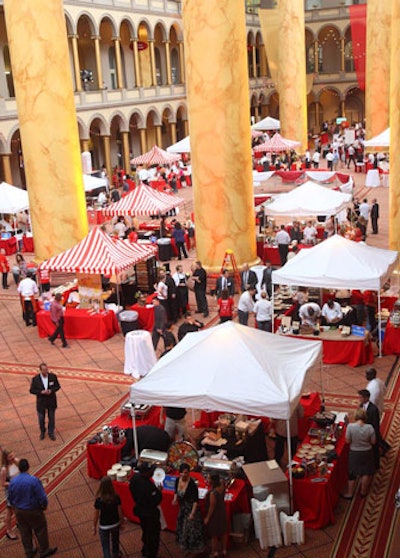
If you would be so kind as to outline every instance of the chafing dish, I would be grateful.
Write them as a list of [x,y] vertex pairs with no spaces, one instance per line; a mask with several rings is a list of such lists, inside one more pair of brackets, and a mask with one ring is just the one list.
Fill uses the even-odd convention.
[[168,455],[166,452],[150,449],[143,449],[140,454],[140,461],[153,464],[162,467],[167,465]]
[[148,414],[152,407],[151,405],[145,404],[138,404],[134,405],[134,404],[128,400],[122,405],[121,410],[121,416],[132,416],[132,407],[134,406],[135,414],[136,419],[143,419]]
[[202,472],[206,475],[219,474],[221,478],[226,479],[230,479],[234,476],[237,467],[235,462],[227,460],[207,458],[202,461]]

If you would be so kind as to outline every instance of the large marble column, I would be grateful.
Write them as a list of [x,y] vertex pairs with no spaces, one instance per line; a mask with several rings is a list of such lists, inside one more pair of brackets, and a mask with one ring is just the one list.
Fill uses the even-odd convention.
[[400,251],[400,159],[399,155],[400,151],[400,78],[398,54],[400,51],[400,3],[396,0],[392,0],[391,33],[391,53],[390,76],[390,186],[389,209],[389,247],[394,250]]
[[198,257],[208,270],[220,270],[225,252],[231,248],[239,265],[245,262],[253,263],[257,261],[255,236],[251,152],[249,92],[247,69],[246,29],[244,3],[239,0],[209,0],[202,2],[195,0],[183,0],[183,26],[184,30],[188,104],[189,109],[192,170],[194,189],[194,205],[196,224],[196,242]]
[[374,0],[368,0],[367,7],[367,28],[366,51],[366,96],[365,100],[366,108],[366,137],[369,139],[384,131],[389,125],[389,80],[388,78],[390,70],[390,31],[392,6],[390,1]]
[[4,0],[5,17],[10,49],[13,74],[24,159],[36,256],[38,260],[44,260],[76,244],[86,235],[88,230],[78,129],[68,48],[68,42],[62,0],[35,0],[33,10],[31,0]]

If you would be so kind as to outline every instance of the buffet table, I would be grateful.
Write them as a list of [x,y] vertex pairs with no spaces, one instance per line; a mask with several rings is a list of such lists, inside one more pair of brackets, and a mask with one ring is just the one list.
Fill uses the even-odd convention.
[[323,364],[346,364],[350,366],[355,367],[362,365],[371,364],[374,362],[374,358],[371,341],[370,337],[360,337],[355,335],[351,335],[343,338],[338,330],[332,330],[325,332],[321,332],[319,336],[307,335],[294,335],[290,334],[291,337],[300,338],[311,340],[322,341],[323,345]]
[[7,239],[0,239],[0,249],[4,249],[6,253],[6,255],[11,255],[17,252],[17,240],[15,236],[13,236]]
[[[108,470],[112,467],[112,465],[119,462],[121,458],[121,451],[125,444],[125,440],[123,443],[116,445],[110,444],[106,445],[101,443],[87,444],[87,473],[90,478],[99,479],[106,475]],[[142,419],[136,419],[136,426],[149,425],[160,427],[160,407],[155,406],[150,409],[148,414]],[[123,429],[132,428],[132,418],[128,415],[116,417],[111,423],[111,426],[118,426]]]
[[[280,266],[280,257],[279,253],[278,246],[272,246],[265,243],[263,247],[262,258],[263,262],[270,261],[273,266]],[[312,245],[298,244],[297,246],[299,251],[302,249],[312,248]],[[289,247],[289,252],[293,251]]]
[[[118,321],[114,312],[101,312],[97,314],[93,314],[84,309],[76,309],[68,308],[65,312],[64,317],[65,321],[64,326],[64,332],[67,339],[89,339],[101,341],[105,341],[120,332]],[[50,312],[42,310],[37,313],[37,322],[39,337],[44,338],[53,334],[55,327],[50,317]]]
[[400,327],[394,327],[389,320],[387,323],[384,336],[382,348],[382,353],[388,355],[390,354],[400,356]]
[[[340,494],[347,482],[348,470],[348,459],[349,445],[345,443],[345,431],[337,442],[336,447],[337,459],[333,461],[333,467],[329,467],[329,471],[323,478],[316,475],[307,477],[302,479],[293,478],[294,510],[299,510],[301,519],[304,520],[306,527],[314,529],[320,529],[335,522],[334,513],[334,509]],[[308,435],[304,441],[309,443],[310,439]],[[295,457],[295,461],[301,461],[300,458]]]
[[[246,489],[245,481],[240,479],[236,479],[233,485],[227,490],[226,495],[225,504],[227,515],[228,525],[230,525],[234,513],[250,513],[250,507]],[[174,495],[174,490],[164,488],[161,506],[166,522],[166,528],[171,531],[175,532],[179,507],[178,505],[173,505],[172,502]],[[128,482],[120,482],[114,481],[113,484],[115,490],[121,499],[123,516],[136,523],[139,523],[139,519],[133,514],[134,501],[130,491]],[[199,473],[191,472],[191,477],[198,481],[198,488],[206,488],[207,486],[203,476]],[[204,518],[205,512],[205,500],[200,498],[199,503]]]

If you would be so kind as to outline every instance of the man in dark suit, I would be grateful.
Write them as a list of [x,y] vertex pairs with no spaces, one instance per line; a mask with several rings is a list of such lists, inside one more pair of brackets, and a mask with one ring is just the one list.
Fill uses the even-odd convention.
[[152,339],[154,350],[156,350],[158,345],[159,339],[164,337],[165,330],[167,322],[167,314],[164,306],[163,306],[158,298],[153,298],[154,314],[154,323],[152,333]]
[[266,261],[265,263],[266,267],[263,272],[262,280],[261,284],[261,288],[262,290],[264,286],[269,298],[271,299],[272,295],[272,266],[270,261]]
[[40,440],[44,439],[46,430],[45,423],[45,416],[47,410],[48,418],[48,434],[50,439],[54,441],[56,438],[54,433],[55,427],[55,411],[57,407],[57,399],[56,392],[60,389],[60,385],[58,381],[57,376],[53,373],[49,373],[47,365],[42,362],[39,366],[40,373],[32,378],[30,393],[36,395],[36,406],[40,430]]
[[380,417],[378,408],[370,400],[370,393],[368,389],[363,389],[358,391],[360,406],[366,412],[367,420],[367,424],[371,424],[373,427],[375,432],[377,443],[373,446],[375,466],[375,469],[378,470],[380,465],[380,461],[379,448],[381,444],[380,423]]
[[207,281],[207,273],[203,267],[200,261],[195,261],[195,268],[193,272],[192,277],[194,281],[194,289],[197,307],[196,313],[203,313],[204,317],[208,317],[209,315],[208,303],[206,295]]
[[256,289],[256,286],[258,282],[258,280],[257,276],[255,272],[249,269],[249,265],[245,262],[242,267],[241,278],[241,291],[244,292],[250,288],[252,289]]
[[229,293],[230,297],[234,295],[234,282],[233,278],[229,275],[229,270],[225,269],[223,269],[221,274],[219,278],[218,276],[216,287],[216,292],[217,298],[220,298],[223,289],[227,289]]
[[372,227],[372,234],[378,234],[378,229],[379,209],[379,205],[377,201],[377,199],[373,199],[370,214],[371,221]]

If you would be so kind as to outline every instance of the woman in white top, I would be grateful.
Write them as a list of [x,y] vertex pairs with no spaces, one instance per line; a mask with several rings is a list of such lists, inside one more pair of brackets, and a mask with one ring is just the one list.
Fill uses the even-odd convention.
[[12,533],[12,508],[8,500],[8,487],[12,479],[19,474],[18,461],[13,452],[4,448],[2,451],[1,476],[1,484],[4,489],[7,504],[6,511],[6,517],[5,521],[6,525],[6,535],[8,539],[15,540],[18,538],[16,534]]

